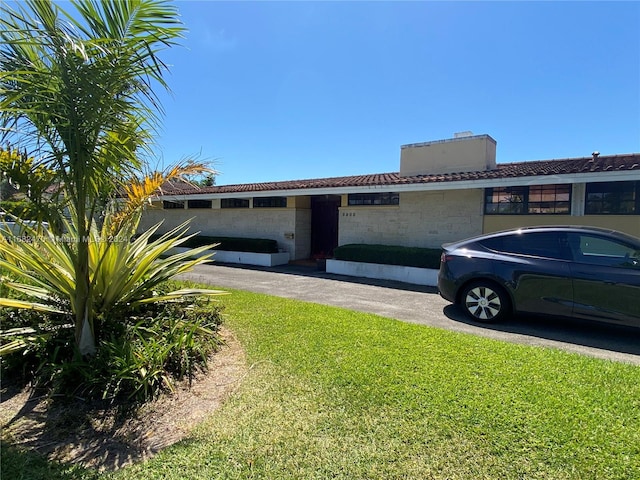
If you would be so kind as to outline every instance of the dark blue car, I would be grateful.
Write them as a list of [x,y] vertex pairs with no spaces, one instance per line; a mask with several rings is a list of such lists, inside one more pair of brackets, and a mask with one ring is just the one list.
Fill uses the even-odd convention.
[[561,316],[608,322],[624,325],[640,327],[640,239],[620,232],[592,227],[531,227],[489,234],[443,245],[438,282],[441,297],[461,306],[469,316],[478,321],[485,322],[497,321],[513,313]]

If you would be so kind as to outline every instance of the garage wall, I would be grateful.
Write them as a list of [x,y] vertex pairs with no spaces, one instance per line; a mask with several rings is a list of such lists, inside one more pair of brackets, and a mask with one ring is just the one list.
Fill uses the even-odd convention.
[[[483,189],[474,189],[461,191],[413,192],[401,193],[399,206],[348,206],[340,208],[339,225],[339,245],[355,243],[378,244],[439,248],[442,244],[482,233]],[[348,203],[343,198],[343,206]]]
[[276,240],[280,249],[290,253],[291,258],[301,258],[296,255],[296,226],[297,208],[255,208],[222,209],[216,208],[216,200],[213,209],[162,209],[159,203],[155,208],[149,208],[143,216],[141,223],[140,230],[144,230],[158,222],[164,220],[159,232],[163,233],[178,225],[188,218],[194,217],[191,226],[191,231],[200,231],[203,235],[245,237],[252,238],[264,238]]

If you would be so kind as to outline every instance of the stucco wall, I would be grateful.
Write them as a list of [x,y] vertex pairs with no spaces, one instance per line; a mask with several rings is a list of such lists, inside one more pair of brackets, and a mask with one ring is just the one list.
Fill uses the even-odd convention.
[[496,167],[496,141],[487,135],[474,136],[401,146],[400,175],[405,176],[447,173],[472,171],[492,169]]
[[400,205],[372,207],[366,206],[341,207],[339,218],[339,245],[355,243],[396,245],[438,248],[443,243],[457,240],[482,233],[483,189],[459,191],[416,192],[400,193]]
[[295,232],[295,249],[292,256],[292,260],[306,259],[311,256],[311,208],[297,208],[295,214],[296,223]]
[[277,241],[279,248],[290,253],[292,258],[301,258],[296,256],[296,237],[295,233],[296,221],[296,208],[272,208],[208,209],[164,210],[160,208],[154,208],[146,210],[141,223],[141,231],[164,219],[163,223],[159,232],[164,232],[178,225],[188,218],[194,217],[191,226],[191,231],[200,231],[203,235],[226,236],[273,239]]
[[[544,225],[590,225],[619,230],[640,238],[640,216],[604,215],[561,215],[488,215],[483,217],[483,189],[430,192],[408,192],[400,194],[400,204],[396,206],[342,206],[339,210],[339,245],[354,243],[399,245],[437,248],[443,243],[462,239],[475,235],[523,226]],[[275,239],[282,250],[290,253],[291,260],[310,257],[311,235],[311,213],[309,197],[289,197],[288,208],[259,208],[221,209],[219,200],[214,200],[212,209],[163,210],[159,205],[148,210],[142,218],[141,231],[164,219],[160,232],[164,232],[178,225],[188,218],[195,217],[192,223],[192,231],[200,231],[206,235],[233,236]],[[342,205],[347,205],[347,195],[343,196]]]
[[484,217],[484,232],[488,233],[498,231],[516,228],[526,226],[551,225],[579,225],[594,226],[604,228],[610,228],[630,234],[640,238],[640,216],[634,215],[584,215],[580,216],[558,215],[488,215]]

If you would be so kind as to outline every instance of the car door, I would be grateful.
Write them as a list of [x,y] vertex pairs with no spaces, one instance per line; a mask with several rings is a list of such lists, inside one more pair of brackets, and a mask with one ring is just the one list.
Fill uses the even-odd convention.
[[640,247],[623,241],[586,233],[569,233],[569,242],[572,246],[574,260],[571,265],[574,288],[574,317],[624,324],[640,327]]
[[567,249],[564,232],[530,232],[507,235],[493,240],[489,246],[500,253],[495,257],[494,266],[497,277],[501,278],[512,295],[515,310],[522,313],[550,315],[571,316],[573,309],[573,285],[569,265],[570,255]]

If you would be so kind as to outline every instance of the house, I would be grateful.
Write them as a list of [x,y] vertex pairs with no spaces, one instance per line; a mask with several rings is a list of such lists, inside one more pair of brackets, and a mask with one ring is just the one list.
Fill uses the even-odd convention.
[[289,253],[292,260],[328,254],[338,245],[357,243],[430,247],[482,233],[522,226],[564,224],[591,225],[619,230],[640,237],[640,153],[601,156],[596,152],[587,157],[506,163],[496,163],[496,141],[488,135],[473,135],[467,132],[450,139],[401,146],[399,171],[390,173],[195,188],[184,184],[168,186],[144,215],[142,229],[163,220],[163,232],[192,217],[195,229],[206,235],[277,239],[280,249]]

